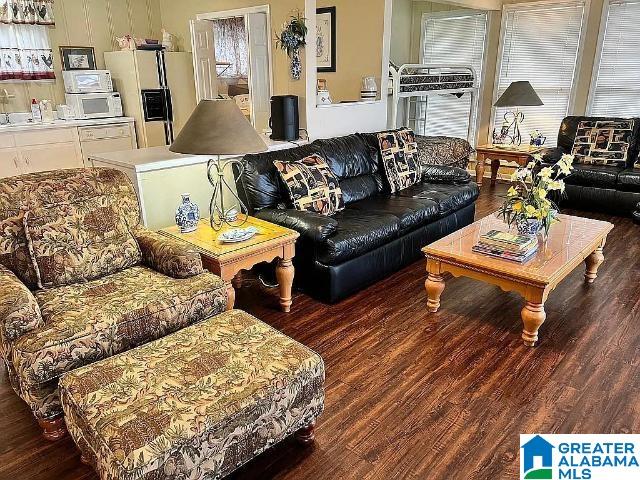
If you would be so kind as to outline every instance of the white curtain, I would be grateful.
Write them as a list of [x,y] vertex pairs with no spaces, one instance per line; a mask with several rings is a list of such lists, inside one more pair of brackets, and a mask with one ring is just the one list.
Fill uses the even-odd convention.
[[0,22],[8,24],[54,25],[53,0],[0,0]]
[[36,25],[0,24],[0,80],[41,80],[54,79],[53,56],[47,33],[47,27]]
[[220,77],[247,77],[249,60],[247,34],[245,26],[244,17],[232,17],[234,18],[219,19],[213,20],[214,28],[216,62],[227,62],[231,64],[227,69],[223,71],[224,67],[218,69]]

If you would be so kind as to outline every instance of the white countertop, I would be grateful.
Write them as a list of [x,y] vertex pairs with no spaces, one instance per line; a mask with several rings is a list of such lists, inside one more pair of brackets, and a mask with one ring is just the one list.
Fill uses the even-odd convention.
[[[198,164],[205,163],[212,158],[218,158],[214,155],[188,155],[171,152],[167,146],[162,146],[135,150],[131,150],[89,155],[90,160],[94,160],[111,165],[132,169],[137,172],[145,172]],[[287,149],[302,145],[307,144],[309,140],[298,140],[293,142],[283,141],[275,141],[263,136],[269,151],[274,151]],[[244,155],[221,155],[220,160],[242,157]]]
[[130,117],[110,117],[112,118],[90,119],[58,120],[47,123],[30,123],[26,122],[4,125],[0,125],[0,134],[5,133],[13,133],[25,131],[30,131],[44,129],[81,127],[86,126],[97,126],[111,124],[117,124],[134,122],[134,119]]

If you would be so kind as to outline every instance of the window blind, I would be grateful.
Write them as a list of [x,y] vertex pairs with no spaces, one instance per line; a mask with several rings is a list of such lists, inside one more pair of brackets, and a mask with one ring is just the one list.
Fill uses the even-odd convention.
[[610,1],[599,48],[599,59],[596,63],[596,79],[593,87],[589,111],[590,115],[615,116],[638,116],[640,112],[640,1]]
[[[519,108],[526,116],[522,128],[523,142],[528,142],[530,132],[538,128],[547,138],[547,145],[555,146],[559,127],[563,118],[568,114],[574,83],[584,12],[584,3],[571,3],[551,3],[532,6],[522,6],[506,7],[503,12],[503,22],[501,38],[501,57],[497,80],[496,101],[512,82],[525,80],[529,81],[543,102],[543,106]],[[496,108],[493,127],[499,130],[504,120],[504,113],[514,108]]]
[[[445,14],[425,15],[423,22],[423,39],[421,63],[448,65],[470,65],[474,67],[478,79],[482,78],[482,74],[485,46],[487,17],[486,12],[467,12],[463,14],[453,12]],[[423,97],[417,107],[418,132],[427,135],[447,135],[467,138],[469,131],[469,113],[473,106],[470,93],[466,93],[460,98],[449,94],[435,95]],[[472,139],[475,137],[477,118],[473,118],[471,128]],[[425,115],[425,102],[429,102]],[[478,117],[476,111],[474,117]]]

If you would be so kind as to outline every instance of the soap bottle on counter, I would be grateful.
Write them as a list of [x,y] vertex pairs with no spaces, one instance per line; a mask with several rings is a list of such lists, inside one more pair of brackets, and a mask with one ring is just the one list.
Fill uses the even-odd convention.
[[49,100],[42,100],[40,103],[40,108],[42,120],[45,123],[51,123],[55,121],[55,117],[52,102]]
[[35,98],[33,98],[31,103],[32,121],[35,123],[41,123],[42,121],[42,113],[40,107],[40,106]]

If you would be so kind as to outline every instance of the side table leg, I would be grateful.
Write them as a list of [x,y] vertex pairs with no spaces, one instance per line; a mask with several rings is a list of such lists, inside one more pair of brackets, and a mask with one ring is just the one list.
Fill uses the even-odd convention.
[[493,159],[491,162],[491,186],[495,186],[497,178],[498,171],[500,166],[500,160],[498,159]]
[[279,283],[280,295],[280,304],[283,311],[287,313],[290,312],[292,301],[292,288],[294,276],[294,268],[291,259],[284,259],[280,258],[276,270],[276,277]]
[[522,337],[525,345],[533,348],[538,340],[538,331],[540,327],[544,322],[546,318],[546,314],[543,303],[535,303],[527,301],[521,312],[521,315],[524,326]]
[[483,185],[482,184],[483,179],[485,170],[485,163],[486,159],[484,154],[477,154],[476,159],[476,181],[479,186]]
[[445,287],[445,283],[441,275],[430,273],[429,274],[425,282],[425,286],[427,293],[428,300],[427,303],[427,307],[429,312],[433,313],[437,312],[440,306],[440,298],[443,291]]
[[603,241],[600,246],[585,259],[586,268],[585,273],[585,281],[588,283],[593,283],[597,277],[597,272],[599,267],[604,261],[603,249],[605,241]]
[[235,300],[235,290],[233,286],[232,282],[225,282],[227,295],[228,299],[227,306],[227,310],[231,310],[234,308]]

